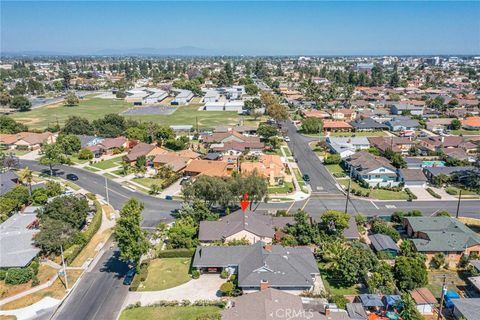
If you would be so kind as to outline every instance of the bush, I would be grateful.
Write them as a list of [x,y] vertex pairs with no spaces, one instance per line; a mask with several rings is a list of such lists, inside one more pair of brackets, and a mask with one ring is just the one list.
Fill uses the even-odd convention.
[[324,164],[339,164],[341,162],[341,158],[339,154],[329,154],[328,156],[324,158]]
[[87,149],[81,149],[78,153],[78,158],[81,160],[89,160],[93,159],[93,155],[92,151],[91,151]]
[[90,192],[86,194],[86,197],[90,200],[95,201],[96,199],[96,195],[93,193]]
[[433,190],[430,188],[426,188],[427,192],[434,197],[438,199],[439,199],[443,198]]
[[40,283],[40,282],[37,276],[35,275],[32,280],[31,287],[34,287],[39,285]]
[[35,260],[33,260],[30,265],[30,269],[31,268],[34,275],[37,275],[39,270],[39,266],[40,266],[39,262]]
[[458,190],[455,188],[451,187],[447,187],[446,189],[445,187],[445,191],[450,195],[456,195],[458,194]]
[[22,284],[27,282],[31,280],[33,276],[33,272],[31,268],[12,268],[7,271],[5,279],[5,283],[7,284],[14,285]]
[[390,226],[385,222],[381,220],[375,220],[372,225],[372,232],[376,234],[382,234],[390,236],[395,242],[399,241],[400,237],[400,235],[398,231],[392,227]]
[[342,295],[333,295],[332,298],[332,302],[336,304],[338,308],[343,309],[347,308],[346,307],[346,305],[349,301]]
[[413,194],[409,188],[404,188],[404,191],[408,194],[409,198],[414,200],[418,198],[415,194]]
[[220,274],[220,278],[225,279],[227,279],[229,275],[229,273],[225,270],[223,270]]
[[346,174],[343,172],[337,172],[333,173],[333,176],[336,178],[341,178],[346,177]]
[[148,275],[148,262],[144,262],[137,268],[137,272],[131,284],[130,289],[132,291],[137,291],[139,286],[141,282],[145,281]]
[[6,274],[7,274],[7,270],[3,269],[0,269],[0,280],[5,280]]
[[228,296],[231,294],[234,288],[234,287],[233,283],[229,282],[225,282],[227,283],[223,283],[220,287],[220,291],[221,291],[223,295]]
[[157,253],[157,258],[175,258],[179,257],[192,258],[195,252],[195,248],[188,249],[184,248],[185,249],[176,249],[162,250]]
[[197,270],[192,270],[192,273],[191,274],[193,279],[198,279],[200,276],[200,272]]

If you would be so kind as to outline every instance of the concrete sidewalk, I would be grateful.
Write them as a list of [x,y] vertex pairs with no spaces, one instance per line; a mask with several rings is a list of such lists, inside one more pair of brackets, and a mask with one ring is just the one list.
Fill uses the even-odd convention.
[[39,316],[48,312],[55,308],[59,304],[61,300],[56,299],[51,297],[46,297],[41,300],[27,307],[19,309],[11,310],[6,310],[0,311],[0,316],[6,316],[11,315],[15,316],[17,320],[37,319]]

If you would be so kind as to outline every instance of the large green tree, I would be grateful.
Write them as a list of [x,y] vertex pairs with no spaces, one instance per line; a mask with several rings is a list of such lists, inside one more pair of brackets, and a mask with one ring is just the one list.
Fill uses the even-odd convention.
[[61,148],[58,144],[54,143],[52,144],[44,144],[41,149],[43,155],[42,156],[39,161],[42,165],[44,165],[49,166],[50,174],[53,175],[53,167],[56,165],[60,164],[64,160],[64,156]]
[[12,98],[10,104],[12,108],[16,109],[21,112],[29,111],[31,108],[31,103],[26,97],[22,96],[16,96]]
[[141,228],[140,224],[142,219],[141,214],[144,208],[144,205],[134,198],[130,198],[123,206],[120,212],[120,217],[117,221],[114,231],[114,235],[120,250],[120,259],[124,261],[131,262],[134,264],[138,263],[142,255],[147,252],[149,245],[145,233]]
[[394,268],[394,273],[398,288],[401,290],[411,290],[415,288],[422,287],[428,283],[427,271],[425,261],[419,257],[415,256],[414,257],[406,256],[399,256],[396,260]]

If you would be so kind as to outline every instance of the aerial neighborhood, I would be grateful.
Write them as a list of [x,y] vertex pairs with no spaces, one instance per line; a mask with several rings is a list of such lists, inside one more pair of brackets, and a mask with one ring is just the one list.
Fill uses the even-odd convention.
[[480,58],[467,56],[419,56],[330,57],[308,56],[262,57],[66,57],[62,58],[6,56],[0,62],[1,97],[0,280],[0,318],[32,319],[46,315],[53,319],[298,319],[359,320],[480,319]]

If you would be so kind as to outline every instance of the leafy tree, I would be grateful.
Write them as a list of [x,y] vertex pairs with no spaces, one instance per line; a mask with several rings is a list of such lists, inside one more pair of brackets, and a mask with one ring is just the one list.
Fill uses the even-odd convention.
[[0,133],[5,134],[12,134],[28,130],[27,126],[21,123],[17,122],[13,119],[10,117],[1,114],[0,119]]
[[72,106],[77,105],[80,103],[79,99],[74,92],[71,92],[67,93],[64,99],[64,104],[67,106]]
[[32,205],[38,206],[41,205],[45,204],[47,202],[48,198],[47,190],[44,188],[39,188],[32,191]]
[[418,310],[415,302],[409,293],[405,292],[401,294],[402,307],[401,310],[400,315],[403,320],[423,320],[424,318],[420,313]]
[[265,141],[270,139],[270,138],[278,135],[278,131],[277,128],[271,125],[265,123],[261,123],[258,128],[257,130],[257,134],[263,139],[265,140]]
[[109,137],[116,137],[120,136],[125,132],[126,128],[126,123],[125,118],[117,114],[106,114],[103,118],[92,121],[96,131],[100,136]]
[[133,140],[137,140],[145,142],[149,141],[148,140],[148,134],[146,128],[135,127],[131,127],[126,130],[126,137]]
[[222,206],[227,206],[233,201],[234,197],[231,191],[230,185],[226,180],[219,177],[214,177],[206,176],[202,175],[193,182],[188,183],[183,186],[182,192],[184,196],[187,201],[192,201],[195,199],[199,199],[203,201],[210,207],[214,205],[218,204]]
[[198,231],[198,227],[192,216],[186,216],[176,220],[174,224],[167,232],[168,242],[167,246],[169,249],[188,248],[194,248],[198,243],[197,235]]
[[445,265],[446,261],[445,256],[443,253],[439,252],[432,257],[431,264],[433,268],[439,269]]
[[324,164],[328,165],[329,164],[339,164],[341,161],[341,156],[338,154],[328,154],[327,157],[324,158]]
[[400,290],[411,290],[415,288],[421,287],[427,284],[428,280],[426,267],[424,261],[418,257],[398,256],[394,268],[394,275],[397,282],[397,285]]
[[328,210],[322,214],[320,218],[321,220],[321,226],[323,230],[327,231],[327,233],[340,234],[342,233],[344,229],[348,228],[349,225],[350,215],[345,213],[341,211],[332,210]]
[[50,174],[53,175],[53,167],[63,162],[64,157],[60,145],[54,143],[52,144],[43,144],[41,150],[43,155],[42,156],[39,160],[40,164],[44,165],[49,166]]
[[54,197],[62,194],[63,192],[63,188],[61,184],[57,182],[51,181],[47,181],[46,183],[46,187],[47,193],[49,197]]
[[461,121],[457,119],[453,119],[450,124],[451,129],[456,130],[460,129],[462,124],[461,125]]
[[41,224],[39,233],[34,237],[34,241],[35,245],[39,247],[44,253],[48,254],[52,253],[59,254],[61,249],[60,248],[61,246],[65,247],[69,245],[72,241],[78,235],[79,231],[66,222],[61,220],[49,219],[44,219]]
[[75,135],[69,134],[68,135],[60,134],[57,139],[56,144],[62,149],[64,154],[71,155],[77,152],[81,149],[81,142],[79,138]]
[[285,232],[293,236],[297,241],[299,245],[308,245],[314,243],[318,235],[318,230],[316,226],[311,224],[309,215],[304,210],[298,210],[294,216],[294,225],[287,225],[284,229]]
[[439,217],[449,217],[451,216],[449,212],[445,210],[443,210],[436,212],[434,215],[434,216]]
[[195,200],[192,204],[184,203],[181,209],[176,213],[176,218],[180,219],[190,217],[194,220],[197,225],[202,221],[208,220],[209,221],[214,221],[219,219],[219,215],[211,212],[209,208],[208,208],[203,201]]
[[31,195],[32,193],[33,172],[32,170],[31,170],[27,167],[25,167],[25,168],[19,171],[18,174],[19,178],[21,182],[28,185],[29,194]]
[[251,210],[253,205],[259,203],[263,200],[267,198],[268,192],[268,186],[266,180],[262,177],[257,174],[257,171],[247,175],[238,175],[231,178],[227,180],[227,183],[231,181],[230,185],[231,189],[231,194],[235,196],[238,199],[243,198],[244,194],[248,194],[248,199],[250,202],[250,208]]
[[350,286],[358,282],[358,280],[366,276],[368,272],[375,270],[379,260],[369,248],[356,244],[355,244],[341,256],[338,262],[338,267],[333,272],[343,285]]
[[245,91],[247,95],[254,95],[258,94],[260,90],[258,88],[255,84],[252,83],[250,84],[245,85]]
[[10,104],[12,108],[16,109],[21,112],[29,111],[31,108],[31,103],[26,97],[22,96],[14,96],[11,101]]
[[156,129],[155,134],[155,138],[159,146],[162,146],[166,141],[170,140],[175,139],[175,134],[173,130],[169,127],[160,127]]
[[138,157],[135,163],[136,168],[139,169],[145,169],[147,164],[146,159],[147,158],[143,155]]
[[414,257],[418,254],[415,251],[415,249],[412,241],[407,239],[401,242],[400,247],[401,255],[409,257]]
[[367,281],[368,289],[370,293],[387,294],[394,294],[396,289],[394,276],[389,265],[384,261],[380,261],[378,269],[371,274]]
[[177,139],[170,139],[166,141],[165,146],[167,148],[175,151],[184,150],[188,147],[189,139],[187,136],[183,136]]
[[266,111],[268,115],[276,121],[278,122],[282,121],[287,120],[289,116],[288,111],[286,107],[278,103],[268,106]]
[[142,219],[141,214],[145,206],[133,197],[125,203],[120,212],[120,217],[117,221],[114,231],[114,235],[120,249],[120,259],[127,262],[131,262],[134,264],[138,263],[142,255],[146,253],[148,249],[148,243],[145,232],[141,229],[140,224]]
[[302,125],[301,127],[303,132],[309,134],[318,134],[321,132],[322,128],[322,123],[321,119],[309,117],[303,120]]
[[43,207],[38,215],[41,220],[57,220],[65,222],[75,229],[79,229],[85,222],[85,220],[89,211],[89,208],[87,200],[83,198],[78,198],[74,196],[60,196],[62,197],[57,197]]
[[93,159],[94,156],[92,151],[88,149],[81,149],[78,153],[78,158],[81,160],[88,160]]
[[390,226],[384,221],[380,219],[374,219],[372,223],[372,227],[371,229],[374,234],[383,234],[389,236],[396,242],[400,240],[400,235],[398,231],[392,227]]
[[66,134],[83,135],[90,135],[94,132],[94,128],[92,124],[85,118],[77,116],[71,116],[66,120],[63,130],[62,128],[62,133]]

